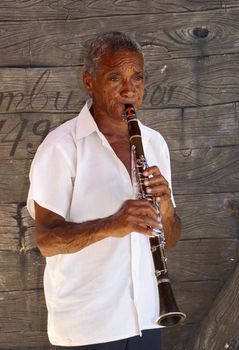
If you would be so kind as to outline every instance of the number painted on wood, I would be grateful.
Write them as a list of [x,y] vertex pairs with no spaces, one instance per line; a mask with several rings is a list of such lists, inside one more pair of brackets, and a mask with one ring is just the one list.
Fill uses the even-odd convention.
[[[10,149],[9,156],[14,157],[16,153],[19,143],[22,142],[27,141],[27,138],[26,132],[29,125],[29,120],[23,119],[18,122],[12,127],[6,131],[0,141],[1,144],[10,144]],[[32,134],[38,136],[39,136],[39,141],[37,142],[38,146],[44,139],[49,132],[51,128],[51,123],[49,119],[45,119],[37,121],[33,124],[32,129]],[[36,150],[33,150],[33,144],[30,142],[26,142],[26,147],[27,151],[31,154],[34,154]],[[7,120],[0,120],[0,131],[3,130],[6,125]]]

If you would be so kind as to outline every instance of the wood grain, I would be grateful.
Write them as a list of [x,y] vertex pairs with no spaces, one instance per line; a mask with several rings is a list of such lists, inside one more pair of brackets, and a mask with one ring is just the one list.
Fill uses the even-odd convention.
[[1,150],[0,155],[0,159],[20,159],[32,159],[38,147],[48,133],[54,129],[65,121],[76,117],[77,113],[43,113],[45,114],[37,113],[21,113],[17,114],[5,114],[0,117],[0,144]]
[[[183,107],[204,106],[216,104],[224,104],[234,102],[238,102],[239,81],[238,77],[239,65],[239,55],[230,55],[212,56],[198,60],[199,59],[178,59],[167,61],[150,61],[146,63],[148,77],[145,91],[144,108],[149,109],[154,108],[154,109],[175,107],[178,108]],[[86,96],[81,80],[82,68],[78,67],[61,67],[57,68],[32,68],[26,69],[22,68],[0,69],[1,88],[0,89],[0,113],[47,112],[56,112],[60,113],[69,112],[78,112],[85,100]]]
[[192,350],[199,350],[203,348],[212,350],[216,350],[224,348],[227,349],[234,350],[238,349],[239,343],[239,333],[238,329],[239,315],[239,295],[238,291],[239,275],[239,263],[234,272],[221,291],[211,308],[209,314],[203,322],[196,341]]
[[[204,12],[184,12],[182,7],[171,3],[171,12],[175,6],[183,12],[173,14],[173,22],[171,13],[157,13],[157,6],[162,4],[155,2],[150,7],[149,2],[138,1],[134,2],[127,1],[127,7],[122,0],[123,15],[98,17],[97,12],[91,11],[95,14],[91,18],[89,9],[97,8],[96,2],[87,8],[80,0],[80,10],[84,9],[79,19],[75,18],[72,20],[66,10],[66,6],[60,7],[52,2],[52,6],[59,9],[58,12],[52,11],[48,13],[49,19],[52,13],[58,14],[57,20],[40,20],[38,11],[35,11],[38,21],[6,21],[0,22],[0,44],[1,66],[67,66],[83,64],[84,47],[86,41],[92,39],[96,32],[104,32],[109,30],[125,31],[137,39],[142,46],[146,57],[156,61],[161,60],[173,59],[181,57],[197,57],[220,54],[239,53],[239,27],[238,22],[239,8],[215,9]],[[202,30],[208,30],[208,34],[205,38],[199,37],[193,31],[198,28]],[[205,5],[207,1],[193,2],[188,1],[187,4]],[[65,18],[61,19],[60,12],[65,10]],[[112,5],[117,3],[110,1],[106,2]],[[26,10],[32,7],[25,4]],[[37,4],[31,8],[37,10]],[[84,19],[84,10],[88,12]],[[25,6],[22,2],[22,13]],[[107,6],[104,2],[104,13]],[[146,14],[140,14],[141,11],[146,11]],[[100,5],[103,9],[103,0]],[[119,8],[121,2],[117,2]],[[154,10],[150,14],[150,8]],[[209,4],[209,8],[213,5]]]
[[167,251],[168,264],[170,275],[173,281],[197,281],[218,280],[225,281],[230,275],[235,267],[238,259],[238,239],[204,239],[198,240],[180,241],[175,249]]
[[22,223],[23,228],[24,226],[24,236],[23,243],[21,248],[21,252],[27,253],[27,252],[37,248],[35,236],[35,223],[33,219],[31,218],[29,214],[26,206],[25,206],[21,208],[21,214],[20,212]]
[[[167,142],[171,151],[173,150],[199,148],[222,146],[239,145],[239,120],[238,103],[232,104],[228,104],[197,108],[187,108],[182,111],[180,108],[170,109],[147,110],[143,109],[138,114],[139,119],[146,125],[158,131],[163,135]],[[37,148],[48,132],[54,129],[66,120],[76,117],[78,113],[22,113],[2,114],[0,117],[0,144],[1,146],[0,159],[6,159],[10,158],[19,159],[33,158]]]
[[[146,125],[158,131],[163,135],[167,142],[171,151],[173,150],[212,147],[219,146],[227,146],[239,144],[239,120],[238,103],[228,104],[197,108],[187,108],[183,111],[179,108],[172,109],[146,110],[141,110],[138,114],[139,119]],[[2,114],[0,117],[0,142],[1,148],[0,159],[6,159],[10,158],[19,159],[33,158],[35,151],[46,135],[49,132],[65,121],[76,117],[78,113],[56,113],[22,113]]]
[[228,193],[222,193],[214,194],[210,193],[205,195],[196,194],[192,195],[179,195],[175,196],[176,206],[177,211],[182,221],[182,240],[193,239],[216,239],[214,240],[225,238],[237,238],[238,235],[235,221],[229,214],[226,207],[228,201],[238,199],[239,195]]
[[17,214],[17,205],[15,204],[6,204],[0,206],[0,217],[1,227],[2,229],[6,228],[15,227],[19,226],[17,224],[16,216]]
[[232,146],[228,147],[209,147],[198,149],[188,149],[171,152],[171,156],[174,192],[176,194],[191,194],[199,193],[197,194],[228,192],[238,192],[239,170],[239,150],[238,146]]
[[[22,291],[4,292],[0,293],[1,302],[0,305],[1,315],[0,334],[0,339],[2,338],[1,334],[7,332],[24,332],[37,331],[39,332],[46,331],[46,312],[45,301],[44,297],[43,290],[24,290]],[[1,340],[0,341],[0,347],[1,345]]]
[[62,68],[55,68],[47,69],[43,68],[27,69],[20,68],[0,69],[0,77],[2,82],[0,96],[0,111],[3,113],[14,111],[19,113],[26,112],[59,112],[57,113],[74,112],[79,111],[85,99],[85,93],[81,81],[81,76],[79,68],[70,68],[64,67]]
[[[175,298],[180,311],[184,312],[187,317],[184,323],[186,325],[194,324],[200,322],[204,317],[211,306],[221,287],[223,282],[218,280],[216,281],[199,281],[172,283],[172,287]],[[201,291],[207,287],[207,296]]]
[[29,172],[31,160],[25,159],[27,160],[12,161],[14,160],[1,161],[0,176],[0,190],[1,194],[0,203],[19,202],[25,202],[26,200],[29,187]]
[[[1,314],[0,325],[0,347],[5,343],[1,341],[3,333],[19,332],[44,332],[46,329],[46,318],[47,316],[43,290],[40,289],[36,290],[12,291],[0,292],[0,298],[1,302],[0,307]],[[218,282],[201,283],[195,282],[188,283],[174,284],[175,295],[180,306],[180,309],[187,313],[187,320],[186,324],[192,324],[201,320],[215,297],[216,294],[220,285]],[[201,293],[201,288],[205,288],[207,284],[208,291],[207,295]]]
[[[238,244],[236,239],[224,239],[216,240],[210,239],[206,240],[194,239],[196,240],[182,241],[178,244],[177,248],[171,251],[167,251],[170,275],[174,283],[178,282],[193,281],[225,281],[232,271],[235,265],[237,258],[237,246]],[[0,263],[1,280],[0,291],[11,291],[37,288],[42,287],[42,273],[44,268],[45,260],[38,251],[32,250],[22,254],[17,254],[14,252],[4,251],[0,251]],[[220,269],[215,267],[220,265]]]
[[196,324],[184,324],[184,325],[166,329],[162,329],[163,343],[163,349],[174,350],[191,350],[190,344],[189,344],[193,334],[197,334],[199,326]]
[[176,108],[172,109],[145,110],[141,111],[138,115],[142,122],[161,133],[168,143],[170,150],[212,147],[219,146],[239,145],[239,111],[237,102],[232,104],[216,105],[206,107],[202,107],[179,109]]
[[[146,62],[146,66],[149,64],[148,70],[149,78],[146,88],[144,103],[145,108],[188,107],[200,107],[209,105],[222,104],[238,101],[238,92],[239,88],[237,78],[238,80],[237,68],[238,64],[237,59],[237,55],[226,55],[212,56],[195,59],[177,59],[168,61]],[[230,101],[227,99],[228,93],[230,96]]]
[[14,252],[4,251],[0,251],[0,292],[5,292],[31,290],[35,289],[36,291],[43,288],[42,281],[43,272],[45,264],[45,259],[41,257],[39,251],[31,251],[26,254],[22,254]]
[[63,0],[48,0],[44,1],[34,0],[21,1],[16,2],[12,0],[2,0],[0,4],[0,20],[6,21],[17,20],[35,20],[64,19],[62,20],[82,18],[93,16],[106,16],[128,14],[146,13],[147,14],[159,13],[163,14],[169,12],[174,12],[200,11],[223,8],[224,9],[228,9],[232,7],[238,7],[238,3],[237,0],[228,0],[224,1],[212,0],[207,1],[173,0],[169,2],[166,0],[160,0],[146,1],[137,0],[132,2],[121,0],[116,2],[109,0],[85,0],[81,1]]
[[[177,207],[177,212],[181,219],[183,227],[181,240],[187,240],[208,239],[237,238],[237,228],[234,218],[229,215],[227,208],[228,201],[235,201],[239,197],[235,194],[231,194],[219,193],[220,194],[192,195],[179,195],[175,196]],[[0,250],[5,251],[12,251],[25,253],[36,248],[35,235],[35,225],[27,210],[26,206],[21,206],[19,211],[19,206],[12,204],[2,204],[0,207],[0,217],[1,219],[0,234],[1,239],[0,244]]]
[[17,251],[19,250],[20,239],[19,234],[19,228],[17,220],[18,205],[14,204],[4,204],[0,206],[0,250],[4,250]]
[[[238,146],[230,146],[232,147],[214,148],[190,149],[175,151],[171,151],[171,157],[173,180],[173,190],[175,195],[215,193],[226,192],[238,192],[239,153]],[[31,159],[19,160],[9,159],[1,161],[0,178],[0,188],[1,194],[0,203],[19,202],[25,202],[27,197],[29,182],[28,176],[31,163]]]
[[23,350],[53,350],[53,348],[50,344],[48,340],[47,333],[45,332],[36,332],[33,331],[29,332],[26,331],[22,332],[4,332],[4,334],[0,335],[0,344],[1,350],[8,350],[12,349]]

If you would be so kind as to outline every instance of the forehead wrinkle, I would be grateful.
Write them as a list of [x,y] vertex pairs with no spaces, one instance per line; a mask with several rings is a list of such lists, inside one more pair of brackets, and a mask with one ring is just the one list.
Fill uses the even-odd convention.
[[113,72],[118,73],[129,71],[134,71],[134,73],[144,73],[144,66],[139,64],[138,62],[133,62],[130,60],[122,60],[119,62],[115,62],[115,64],[112,63],[114,62],[108,63],[101,63],[98,68],[98,72],[104,72],[104,70],[106,74],[109,73]]
[[111,53],[104,54],[98,64],[98,71],[103,69],[113,69],[117,68],[121,69],[123,66],[123,70],[125,68],[138,67],[136,68],[140,71],[144,71],[144,61],[142,55],[137,52],[128,52],[123,51],[122,53],[110,54]]

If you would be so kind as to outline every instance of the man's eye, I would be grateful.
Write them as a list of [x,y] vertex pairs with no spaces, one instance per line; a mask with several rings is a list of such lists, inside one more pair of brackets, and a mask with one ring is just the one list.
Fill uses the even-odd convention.
[[135,80],[141,81],[139,80],[144,80],[144,76],[142,75],[137,75],[136,77],[135,75]]
[[113,75],[108,78],[112,81],[119,81],[119,79],[120,79],[118,75]]

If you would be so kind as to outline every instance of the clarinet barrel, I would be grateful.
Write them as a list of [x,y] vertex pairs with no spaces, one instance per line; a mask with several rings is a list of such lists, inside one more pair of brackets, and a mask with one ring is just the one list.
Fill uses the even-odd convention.
[[[182,323],[186,318],[186,314],[179,311],[173,292],[169,278],[165,254],[165,242],[163,229],[152,228],[153,234],[150,238],[150,244],[155,270],[155,274],[157,282],[159,295],[160,311],[159,317],[155,320],[157,324],[163,327],[170,327]],[[143,175],[144,170],[148,168],[147,162],[145,158],[140,130],[136,114],[133,105],[127,104],[125,107],[125,112],[127,120],[132,156],[132,178],[137,187],[137,198],[141,199],[145,198],[158,208],[161,216],[160,205],[151,194],[147,194],[144,184],[145,177]]]

